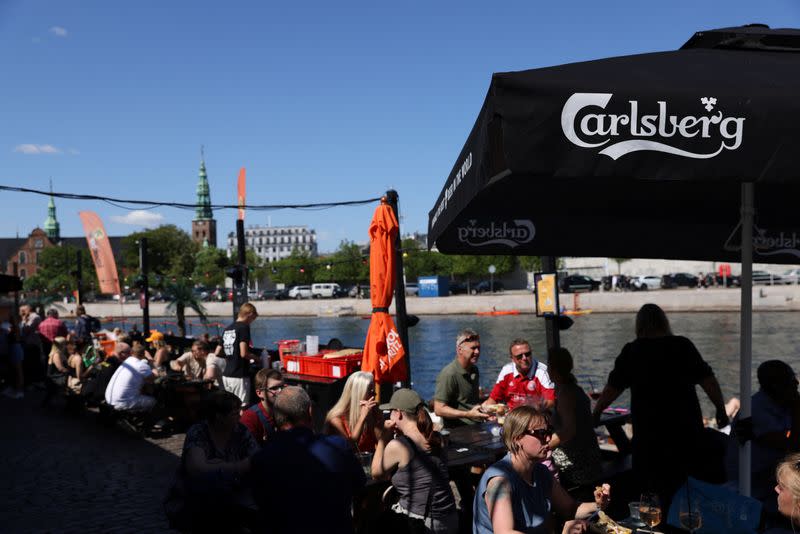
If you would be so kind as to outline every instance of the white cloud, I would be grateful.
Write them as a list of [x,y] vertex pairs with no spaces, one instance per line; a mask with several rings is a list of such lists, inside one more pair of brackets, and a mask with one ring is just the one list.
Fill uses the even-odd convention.
[[68,153],[72,155],[78,155],[81,153],[77,149],[71,148],[69,150],[68,148]]
[[138,226],[142,226],[147,228],[151,228],[159,225],[164,220],[164,216],[155,212],[140,210],[133,210],[123,216],[111,216],[110,218],[112,222],[123,224]]
[[49,32],[58,37],[65,37],[69,34],[66,28],[59,26],[54,26],[49,29]]
[[62,150],[54,146],[47,144],[19,144],[14,148],[14,152],[16,152],[30,155],[49,154],[58,154],[62,152]]

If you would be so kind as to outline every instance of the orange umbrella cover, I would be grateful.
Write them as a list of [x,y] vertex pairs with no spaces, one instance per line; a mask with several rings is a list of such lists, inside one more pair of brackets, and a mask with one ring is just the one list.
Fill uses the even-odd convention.
[[376,382],[390,383],[408,380],[408,365],[401,339],[388,310],[392,300],[395,281],[395,262],[394,245],[398,235],[399,225],[392,209],[383,200],[376,209],[369,229],[370,241],[370,292],[373,309],[362,358],[362,371],[373,372]]

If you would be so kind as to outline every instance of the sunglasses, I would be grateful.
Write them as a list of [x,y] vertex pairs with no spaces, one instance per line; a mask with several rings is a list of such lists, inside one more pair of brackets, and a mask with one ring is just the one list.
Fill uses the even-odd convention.
[[481,337],[477,336],[469,336],[461,341],[459,344],[459,346],[469,342],[479,341]]
[[517,355],[513,355],[513,359],[520,360],[526,357],[531,359],[532,355],[532,351],[530,350]]
[[532,436],[536,438],[541,442],[544,442],[546,438],[551,437],[553,433],[553,429],[550,427],[543,427],[545,428],[540,428],[533,430],[529,429],[523,432],[526,435]]

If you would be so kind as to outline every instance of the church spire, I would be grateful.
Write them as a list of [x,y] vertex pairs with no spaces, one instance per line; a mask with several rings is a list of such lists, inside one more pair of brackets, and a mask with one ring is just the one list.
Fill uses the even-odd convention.
[[211,209],[210,192],[206,171],[204,159],[204,151],[201,145],[201,160],[198,184],[196,190],[197,194],[196,215],[195,220],[206,220],[213,219],[213,214]]
[[56,209],[52,192],[52,179],[50,182],[50,190],[51,194],[48,206],[48,215],[46,220],[44,223],[44,229],[51,242],[56,243],[60,240],[60,225],[56,218]]

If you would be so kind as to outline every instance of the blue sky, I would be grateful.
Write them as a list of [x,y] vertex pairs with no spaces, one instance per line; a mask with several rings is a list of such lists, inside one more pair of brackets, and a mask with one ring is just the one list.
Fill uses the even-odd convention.
[[[235,203],[237,170],[244,165],[248,175],[248,203],[283,204],[367,199],[394,187],[400,193],[402,232],[427,231],[427,217],[478,113],[493,72],[518,70],[605,57],[678,48],[697,30],[760,22],[775,27],[800,27],[800,2],[794,0],[556,2],[510,1],[494,4],[483,1],[389,2],[272,2],[0,0],[0,184],[46,189],[51,178],[56,190],[128,198],[194,202],[200,147],[204,145],[213,203]],[[310,211],[247,212],[246,224],[307,224],[318,231],[321,252],[334,250],[342,239],[365,241],[373,206]],[[26,235],[45,220],[47,198],[1,191],[0,236]],[[114,221],[131,213],[106,204],[61,200],[56,203],[63,236],[81,236],[78,210],[96,210],[112,235],[124,235],[143,227]],[[172,223],[189,230],[193,212],[160,207],[145,214],[149,224]],[[235,210],[215,212],[222,237],[234,229]]]

